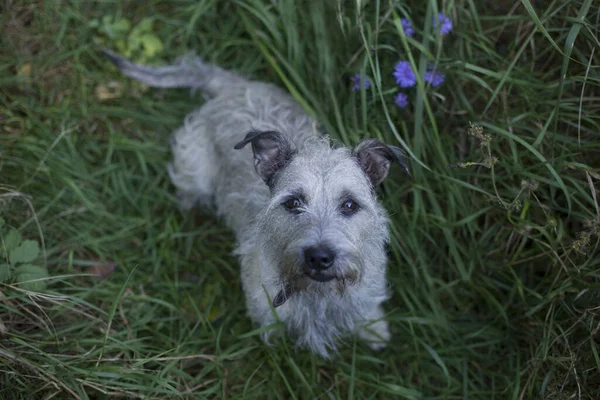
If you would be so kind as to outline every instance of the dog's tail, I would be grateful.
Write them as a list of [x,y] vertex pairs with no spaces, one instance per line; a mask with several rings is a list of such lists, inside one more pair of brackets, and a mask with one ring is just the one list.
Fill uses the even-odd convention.
[[241,77],[217,66],[205,63],[197,56],[190,55],[182,57],[173,65],[158,67],[154,67],[136,64],[126,59],[107,49],[103,49],[104,53],[124,75],[146,84],[152,87],[169,88],[196,88],[202,90],[210,95],[215,96],[228,87],[238,86],[248,81]]

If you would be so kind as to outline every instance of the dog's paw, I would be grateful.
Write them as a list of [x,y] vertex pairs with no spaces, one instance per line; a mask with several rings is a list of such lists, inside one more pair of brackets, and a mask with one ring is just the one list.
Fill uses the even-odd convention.
[[373,350],[376,351],[380,351],[384,350],[387,346],[387,343],[385,342],[380,342],[378,343],[374,342],[370,342],[366,344]]
[[280,336],[277,332],[273,330],[269,330],[269,331],[262,332],[260,335],[262,341],[269,347],[273,347],[276,345],[273,341],[273,338],[276,342],[280,337]]
[[387,321],[378,321],[362,328],[359,332],[359,337],[365,341],[370,348],[376,351],[380,351],[384,349],[389,341],[391,337]]

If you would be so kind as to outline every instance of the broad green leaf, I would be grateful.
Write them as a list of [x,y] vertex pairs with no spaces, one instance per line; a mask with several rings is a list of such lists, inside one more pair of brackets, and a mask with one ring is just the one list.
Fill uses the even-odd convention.
[[141,35],[145,33],[149,33],[152,32],[152,28],[153,20],[152,18],[146,18],[139,22],[132,30],[131,35]]
[[147,18],[138,23],[131,31],[127,38],[127,42],[129,53],[138,50],[143,50],[146,56],[151,56],[162,50],[162,42],[157,37],[152,34],[152,29],[153,19]]
[[152,34],[146,34],[141,37],[141,42],[143,47],[144,53],[147,57],[152,57],[156,54],[161,52],[163,49],[162,43],[159,38]]
[[[21,241],[21,236],[19,232],[15,230],[10,230],[4,237],[4,247],[6,248],[2,248],[2,254],[5,255],[18,246],[18,245]],[[6,250],[6,253],[3,251]]]
[[3,218],[0,217],[0,229],[3,227],[5,222]]
[[124,37],[129,30],[131,25],[127,19],[121,19],[114,21],[112,17],[106,15],[102,20],[102,26],[98,29],[112,40],[115,40],[119,38]]
[[0,283],[3,283],[7,281],[10,276],[10,266],[7,264],[0,264]]
[[117,33],[122,34],[126,33],[130,29],[131,25],[129,21],[126,19],[121,19],[119,20],[113,24],[113,28]]
[[39,256],[40,252],[39,245],[36,241],[30,240],[24,240],[20,245],[9,252],[9,256],[10,262],[14,265],[17,263],[23,263],[30,262],[34,260]]
[[48,277],[47,269],[38,265],[30,264],[23,264],[18,267],[14,270],[14,274],[16,275],[25,274],[40,275],[40,277]]
[[39,291],[44,290],[47,286],[46,281],[40,279],[48,278],[49,275],[46,269],[40,266],[30,264],[26,264],[20,266],[14,271],[15,279],[21,288],[31,291]]
[[130,53],[137,49],[141,48],[141,36],[136,34],[136,35],[132,34],[128,36],[127,41],[127,51]]
[[119,53],[124,54],[125,57],[130,57],[131,55],[131,50],[129,50],[128,45],[125,40],[121,39],[120,39],[116,41],[115,40],[114,44]]

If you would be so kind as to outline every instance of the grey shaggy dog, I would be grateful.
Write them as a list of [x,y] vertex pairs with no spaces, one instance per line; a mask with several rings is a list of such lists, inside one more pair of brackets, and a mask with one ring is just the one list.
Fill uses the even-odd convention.
[[[317,133],[316,123],[289,94],[271,84],[253,81],[190,56],[182,58],[176,65],[161,67],[136,65],[107,50],[106,54],[123,74],[154,87],[187,87],[200,89],[207,95],[208,101],[186,117],[183,126],[174,132],[172,140],[173,161],[169,166],[169,172],[184,207],[189,209],[198,203],[213,208],[234,232],[238,242],[236,253],[241,261],[241,275],[249,316],[263,328],[280,320],[298,345],[326,358],[335,348],[339,338],[355,333],[375,349],[382,349],[391,338],[381,305],[389,296],[386,278],[386,258],[385,245],[389,238],[386,212],[376,199],[375,188],[386,178],[392,161],[399,161],[408,173],[400,148],[386,145],[375,139],[364,139],[353,149],[332,146],[331,141]],[[261,335],[268,344],[272,330]]]

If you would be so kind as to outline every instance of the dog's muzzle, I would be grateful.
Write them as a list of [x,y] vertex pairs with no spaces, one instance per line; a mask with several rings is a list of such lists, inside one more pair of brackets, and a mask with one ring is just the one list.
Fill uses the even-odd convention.
[[304,261],[303,271],[305,275],[314,280],[320,282],[327,282],[335,278],[335,275],[327,271],[333,266],[335,259],[335,253],[329,248],[325,246],[315,246],[306,248],[303,253]]
[[296,268],[296,272],[284,279],[285,285],[275,296],[272,303],[274,308],[281,306],[296,293],[305,290],[308,286],[310,281],[316,282],[317,287],[322,283],[326,283],[336,279],[341,282],[341,286],[351,285],[357,282],[358,276],[358,272],[354,270],[342,271],[336,265],[336,254],[331,248],[321,245],[308,247],[301,251],[302,261],[299,272]]

